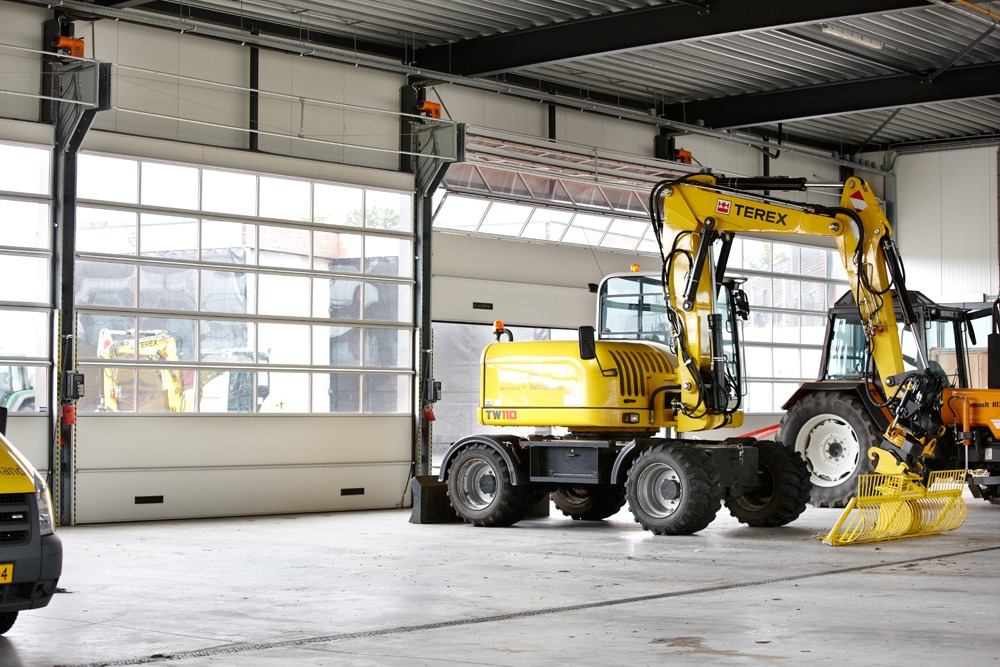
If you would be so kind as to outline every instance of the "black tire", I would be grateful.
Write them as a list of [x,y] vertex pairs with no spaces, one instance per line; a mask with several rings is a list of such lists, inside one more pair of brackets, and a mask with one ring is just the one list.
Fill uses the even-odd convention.
[[595,485],[593,486],[560,487],[551,494],[552,500],[555,505],[563,514],[576,520],[599,521],[614,515],[624,506],[626,500],[624,487],[613,485]]
[[723,492],[719,482],[718,472],[708,454],[692,447],[680,445],[662,444],[648,449],[637,456],[629,471],[626,483],[626,496],[635,521],[645,529],[659,535],[685,535],[694,533],[708,526],[714,519],[719,509]]
[[482,444],[473,444],[458,453],[449,468],[447,479],[447,493],[452,507],[465,522],[478,526],[500,527],[512,525],[524,517],[531,505],[530,501],[533,496],[529,488],[512,486],[510,472],[501,455],[494,449]]
[[4,634],[12,628],[18,616],[18,612],[12,612],[0,613],[0,635]]
[[792,406],[782,419],[775,439],[802,456],[810,475],[811,493],[810,502],[817,507],[844,507],[856,493],[858,475],[873,472],[873,465],[868,456],[869,448],[882,441],[882,430],[878,428],[857,397],[847,392],[820,392],[806,395]]
[[725,504],[734,518],[751,527],[773,527],[787,525],[803,513],[809,501],[811,489],[810,474],[804,462],[797,453],[779,443],[760,440],[757,444],[758,454],[758,485],[747,489],[740,495],[726,498]]

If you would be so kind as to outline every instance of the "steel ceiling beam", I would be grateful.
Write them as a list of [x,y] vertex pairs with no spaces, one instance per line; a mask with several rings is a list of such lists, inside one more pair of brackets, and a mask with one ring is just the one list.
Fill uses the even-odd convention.
[[713,0],[705,6],[673,3],[615,13],[418,49],[413,64],[421,68],[465,76],[482,76],[559,62],[680,42],[751,31],[786,28],[791,26],[929,6],[927,0],[839,0],[835,2],[805,2],[797,0]]
[[1000,96],[1000,62],[950,68],[938,74],[933,81],[902,74],[769,92],[725,97],[702,101],[665,105],[660,113],[661,117],[680,122],[697,124],[716,129],[740,128],[833,115],[964,99]]

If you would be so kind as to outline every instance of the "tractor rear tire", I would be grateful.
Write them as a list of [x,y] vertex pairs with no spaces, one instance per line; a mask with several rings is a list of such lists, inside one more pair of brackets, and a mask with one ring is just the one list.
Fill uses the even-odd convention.
[[810,393],[798,401],[786,412],[780,423],[776,439],[803,458],[809,471],[812,488],[809,502],[818,507],[844,507],[850,499],[856,495],[858,475],[873,472],[873,465],[868,456],[869,449],[882,441],[882,430],[877,427],[858,398],[849,392],[831,392]]
[[473,525],[494,527],[509,526],[522,519],[530,508],[531,492],[530,487],[514,486],[511,481],[511,474],[501,455],[491,447],[481,444],[474,444],[462,450],[454,458],[447,473],[447,495],[452,506],[460,518]]
[[660,444],[644,451],[635,458],[629,471],[626,483],[626,496],[635,521],[645,529],[659,535],[683,535],[692,534],[705,528],[713,521],[720,507],[723,491],[720,485],[718,472],[709,454],[693,447],[673,444]]
[[804,462],[797,453],[779,443],[761,440],[757,444],[758,454],[758,484],[745,490],[741,495],[726,498],[725,504],[732,516],[742,523],[752,527],[773,527],[787,525],[803,513],[809,501],[811,489],[810,474]]
[[626,500],[624,487],[613,485],[591,485],[593,486],[560,487],[551,494],[555,506],[565,515],[575,520],[598,521],[614,515],[624,506]]

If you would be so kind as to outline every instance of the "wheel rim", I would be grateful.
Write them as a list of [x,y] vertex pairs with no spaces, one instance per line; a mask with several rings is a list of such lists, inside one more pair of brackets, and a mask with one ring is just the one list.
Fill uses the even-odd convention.
[[471,460],[464,463],[458,472],[458,487],[462,502],[471,509],[477,511],[486,509],[495,499],[497,490],[497,478],[493,467],[484,460]]
[[796,438],[795,450],[801,454],[807,465],[813,485],[823,487],[831,487],[839,485],[849,478],[857,468],[860,459],[861,447],[856,432],[848,423],[838,416],[830,414],[816,415],[806,422]]
[[644,511],[653,517],[661,519],[672,515],[677,509],[682,499],[682,490],[681,479],[674,468],[664,463],[655,463],[645,467],[640,474],[636,484],[638,500]]

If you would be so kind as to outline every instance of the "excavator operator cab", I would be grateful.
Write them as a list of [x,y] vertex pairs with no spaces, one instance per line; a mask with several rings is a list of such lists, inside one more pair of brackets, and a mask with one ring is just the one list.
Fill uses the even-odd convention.
[[[664,344],[676,355],[674,312],[667,306],[668,301],[660,274],[622,273],[607,276],[600,285],[598,292],[598,340],[611,340],[649,341]],[[727,277],[719,281],[714,312],[708,318],[713,351],[712,374],[705,380],[715,388],[711,399],[716,409],[737,410],[744,394],[743,363],[741,339],[741,323],[749,317],[748,299],[742,288],[745,278]]]

